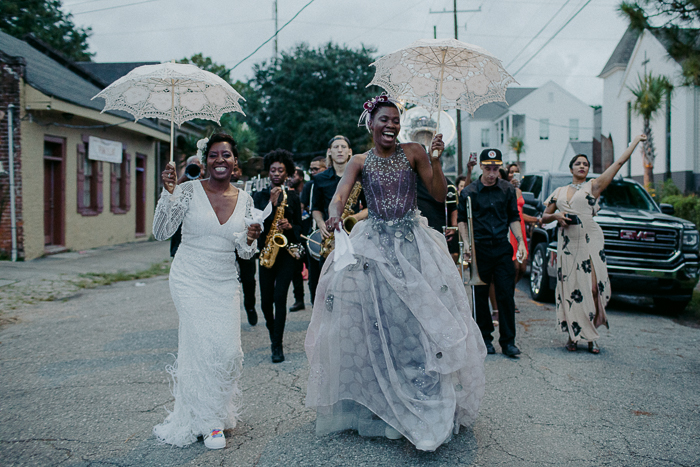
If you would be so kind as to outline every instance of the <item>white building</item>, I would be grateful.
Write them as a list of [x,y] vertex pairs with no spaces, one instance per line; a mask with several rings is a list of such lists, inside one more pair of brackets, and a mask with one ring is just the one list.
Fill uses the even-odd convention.
[[[636,88],[640,77],[650,72],[655,76],[666,75],[676,86],[672,98],[657,114],[651,123],[655,146],[654,182],[661,182],[669,174],[677,186],[684,191],[697,191],[700,186],[700,89],[696,87],[678,86],[681,82],[681,66],[669,56],[663,43],[649,30],[639,33],[628,28],[599,76],[604,80],[604,93],[602,123],[602,134],[612,138],[614,159],[618,158],[634,136],[643,132],[643,121],[641,116],[636,115],[632,107],[635,98],[629,88]],[[643,180],[643,162],[639,148],[627,168],[623,170],[624,175],[633,177],[639,181]]]
[[504,155],[504,162],[516,161],[516,155],[508,143],[511,136],[520,136],[524,143],[524,151],[521,155],[521,170],[526,171],[554,171],[558,170],[571,142],[586,142],[590,145],[593,139],[594,109],[571,94],[553,81],[549,81],[539,88],[509,88],[506,93],[507,105],[501,102],[487,104],[479,108],[471,119],[468,115],[463,132],[466,136],[465,141],[465,151],[480,153],[483,148],[491,147],[500,149]]

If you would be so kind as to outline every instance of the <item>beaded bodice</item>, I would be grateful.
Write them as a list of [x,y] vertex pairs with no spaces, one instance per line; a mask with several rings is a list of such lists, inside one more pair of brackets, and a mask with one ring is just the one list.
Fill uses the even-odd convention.
[[416,175],[402,149],[400,144],[396,144],[396,151],[389,157],[385,158],[377,156],[372,148],[365,159],[362,177],[362,182],[370,216],[386,220],[401,219],[416,208]]

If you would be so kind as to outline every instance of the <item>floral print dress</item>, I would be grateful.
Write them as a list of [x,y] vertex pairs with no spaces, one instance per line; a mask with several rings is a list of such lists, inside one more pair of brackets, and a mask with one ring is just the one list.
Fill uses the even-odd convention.
[[[569,185],[559,188],[552,193],[546,203],[555,203],[558,210],[565,213],[577,215],[581,223],[558,228],[556,306],[558,327],[564,332],[568,333],[571,341],[595,341],[600,337],[596,329],[601,325],[608,325],[605,310],[611,295],[611,291],[604,250],[604,233],[593,217],[600,208],[597,198],[591,194],[592,184],[588,180],[567,202],[567,197]],[[597,281],[599,306],[597,314],[592,290],[593,280]]]

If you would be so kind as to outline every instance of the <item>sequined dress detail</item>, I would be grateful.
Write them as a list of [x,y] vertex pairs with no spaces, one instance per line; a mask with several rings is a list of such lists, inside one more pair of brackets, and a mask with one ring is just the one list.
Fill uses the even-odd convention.
[[397,430],[420,450],[433,451],[458,431],[460,426],[469,426],[475,421],[485,385],[484,370],[485,347],[476,323],[472,319],[465,290],[447,248],[444,237],[428,227],[427,221],[416,209],[416,175],[401,147],[397,145],[395,154],[383,159],[370,150],[364,164],[362,177],[370,218],[357,224],[350,235],[357,262],[337,272],[332,268],[333,256],[326,261],[317,290],[314,309],[305,344],[311,368],[306,401],[307,406],[317,408],[317,434],[323,434],[351,428],[366,436],[383,436],[387,424]]
[[243,258],[252,258],[256,251],[256,244],[247,245],[244,217],[249,217],[253,203],[249,195],[240,189],[236,207],[228,220],[221,225],[200,181],[179,184],[171,195],[164,189],[156,208],[153,231],[156,240],[167,240],[182,223],[182,240],[171,266],[169,281],[172,298],[179,317],[178,350],[176,362],[165,369],[172,377],[171,391],[175,399],[174,407],[163,423],[154,427],[154,433],[159,441],[178,446],[184,446],[196,441],[199,435],[207,434],[212,430],[234,428],[240,408],[240,391],[238,384],[243,358],[240,335],[240,287],[236,262],[236,252]]

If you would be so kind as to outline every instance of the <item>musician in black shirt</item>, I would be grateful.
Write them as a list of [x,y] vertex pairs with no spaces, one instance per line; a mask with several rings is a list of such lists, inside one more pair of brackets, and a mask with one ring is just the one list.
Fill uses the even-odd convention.
[[[274,265],[270,268],[259,266],[259,275],[261,306],[272,344],[272,363],[278,363],[284,361],[282,342],[286,319],[288,291],[296,265],[296,261],[286,248],[279,248]],[[294,173],[295,168],[291,152],[280,149],[276,149],[264,157],[264,169],[269,172],[271,186],[255,193],[253,199],[256,208],[262,210],[266,207],[268,201],[272,202],[273,210],[264,223],[264,231],[258,239],[258,248],[262,252],[266,244],[268,235],[272,227],[272,223],[283,197],[284,184],[288,175]],[[288,244],[300,244],[301,224],[301,207],[298,194],[288,189],[284,216],[276,226],[287,239]]]
[[515,270],[512,259],[513,250],[508,237],[508,229],[513,233],[518,242],[517,261],[525,261],[527,253],[521,229],[515,189],[509,182],[498,178],[498,170],[502,164],[502,153],[497,149],[485,149],[480,156],[481,177],[466,187],[460,195],[458,210],[458,222],[460,235],[465,245],[465,259],[471,259],[471,246],[468,241],[467,228],[468,217],[467,210],[467,198],[471,198],[473,221],[474,247],[480,278],[488,284],[474,287],[477,321],[489,354],[496,353],[491,340],[494,329],[488,303],[489,285],[492,281],[495,286],[499,312],[499,343],[504,354],[510,357],[517,357],[521,352],[515,345],[515,323],[514,284]]

